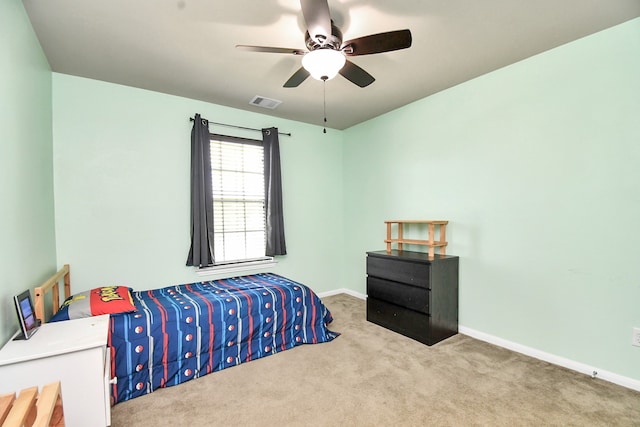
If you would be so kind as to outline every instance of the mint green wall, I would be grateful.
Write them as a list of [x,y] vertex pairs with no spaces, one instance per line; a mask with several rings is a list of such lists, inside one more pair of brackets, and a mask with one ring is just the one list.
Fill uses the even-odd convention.
[[[318,292],[340,288],[342,233],[342,132],[333,131],[323,134],[322,128],[164,94],[87,79],[53,73],[54,159],[57,249],[59,262],[71,264],[73,285],[76,291],[107,284],[125,284],[137,289],[147,289],[207,279],[195,275],[193,268],[185,266],[189,245],[189,182],[191,117],[198,113],[212,121],[256,128],[275,126],[293,136],[280,136],[284,201],[285,229],[288,253],[272,271],[308,284]],[[261,139],[261,133],[210,126],[214,132]]]
[[0,100],[0,273],[0,346],[18,329],[12,297],[26,289],[36,286],[49,275],[56,272],[53,204],[52,162],[51,87],[51,72],[21,2],[16,0],[0,0]]
[[345,132],[344,175],[346,250],[345,284],[362,293],[365,289],[365,251],[384,248],[385,219],[448,219],[448,253],[460,255],[460,325],[634,379],[640,379],[640,348],[631,346],[631,327],[640,325],[640,285],[637,249],[640,242],[636,225],[640,212],[640,19],[635,20],[529,59],[419,101]]

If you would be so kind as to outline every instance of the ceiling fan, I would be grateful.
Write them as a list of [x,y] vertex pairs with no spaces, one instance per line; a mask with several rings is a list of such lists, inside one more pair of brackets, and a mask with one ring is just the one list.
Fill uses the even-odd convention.
[[343,42],[341,30],[335,25],[331,17],[327,0],[300,0],[302,12],[307,28],[305,35],[305,40],[308,51],[300,49],[244,45],[237,45],[236,48],[256,52],[302,55],[302,66],[285,82],[284,87],[297,87],[310,76],[320,80],[329,80],[339,74],[360,87],[365,87],[374,82],[375,78],[362,68],[350,61],[346,57],[381,53],[408,48],[412,42],[411,32],[407,29],[374,34],[349,40]]

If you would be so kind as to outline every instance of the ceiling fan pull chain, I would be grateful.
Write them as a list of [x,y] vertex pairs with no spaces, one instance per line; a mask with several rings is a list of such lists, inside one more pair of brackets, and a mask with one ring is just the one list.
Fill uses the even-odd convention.
[[323,108],[324,122],[324,126],[323,133],[327,134],[326,133],[326,125],[327,121],[326,114],[326,85],[327,77],[323,75],[322,81],[323,79]]

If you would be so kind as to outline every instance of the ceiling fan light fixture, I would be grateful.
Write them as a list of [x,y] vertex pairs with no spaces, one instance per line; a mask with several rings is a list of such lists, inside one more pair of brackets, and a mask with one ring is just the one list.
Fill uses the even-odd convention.
[[342,52],[328,48],[319,49],[306,53],[302,59],[302,65],[310,74],[314,78],[318,80],[329,80],[335,77],[345,64],[346,58]]

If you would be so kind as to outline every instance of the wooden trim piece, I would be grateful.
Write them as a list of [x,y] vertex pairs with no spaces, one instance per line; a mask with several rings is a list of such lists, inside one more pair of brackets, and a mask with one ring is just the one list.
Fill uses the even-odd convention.
[[[426,240],[408,239],[404,239],[400,242],[408,244],[421,245],[425,245],[437,247],[442,247],[447,246],[448,242],[436,241]],[[400,241],[397,239],[393,239],[389,240],[385,240],[385,243],[397,243]]]
[[35,310],[36,318],[40,320],[43,324],[45,321],[45,297],[46,293],[52,290],[52,297],[53,315],[57,312],[60,305],[59,294],[59,282],[61,278],[64,278],[64,288],[65,299],[70,296],[70,269],[69,264],[65,264],[62,268],[38,287],[34,288]]
[[[434,241],[435,231],[435,226],[433,223],[429,223],[428,226],[429,240],[433,242]],[[428,253],[430,258],[434,258],[435,254],[433,245],[428,245]]]
[[12,407],[16,397],[16,393],[5,394],[0,396],[0,425],[2,425],[6,419]]
[[71,295],[70,271],[70,269],[69,264],[65,264],[63,268],[68,272],[64,275],[64,290],[65,294],[64,298],[66,299],[70,297]]
[[[56,426],[60,425],[64,426],[62,411],[61,387],[60,382],[55,382],[43,386],[42,390],[38,398],[37,407],[37,416],[33,426],[38,427]],[[61,420],[63,424],[59,424]]]
[[391,232],[392,222],[386,221],[385,220],[387,231],[387,241],[386,239],[387,244],[386,249],[389,254],[391,251],[391,242],[390,244],[391,236]]
[[2,427],[21,427],[25,425],[32,425],[36,415],[36,408],[35,404],[38,391],[38,387],[30,387],[32,388],[23,389],[14,403]]
[[383,222],[388,223],[395,223],[416,224],[427,224],[431,223],[437,225],[444,225],[448,224],[449,220],[386,220]]

